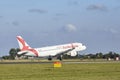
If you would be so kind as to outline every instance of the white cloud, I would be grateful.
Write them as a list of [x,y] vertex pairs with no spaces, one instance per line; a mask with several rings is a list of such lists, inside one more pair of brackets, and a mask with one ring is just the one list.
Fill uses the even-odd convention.
[[47,13],[47,11],[42,9],[29,9],[28,11],[32,13],[41,13],[39,14]]
[[0,16],[1,19],[3,16]]
[[89,5],[87,8],[87,10],[97,10],[106,11],[107,9],[108,8],[104,5],[100,4],[92,4],[94,5]]
[[107,29],[104,29],[104,31],[112,34],[119,34],[119,29],[111,28]]
[[18,26],[19,24],[19,22],[15,21],[11,23],[15,26]]
[[68,1],[68,5],[78,5],[79,4],[78,1],[72,0],[74,1]]
[[110,32],[114,34],[118,34],[119,32],[116,30],[111,28],[110,31]]
[[72,24],[68,24],[64,27],[65,31],[70,32],[75,32],[77,30],[76,26],[75,26]]

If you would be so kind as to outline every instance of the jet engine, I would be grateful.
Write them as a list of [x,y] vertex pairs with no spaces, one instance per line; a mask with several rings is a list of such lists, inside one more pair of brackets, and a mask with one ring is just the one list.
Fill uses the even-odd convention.
[[76,56],[77,54],[77,52],[75,51],[71,51],[70,55],[72,56]]

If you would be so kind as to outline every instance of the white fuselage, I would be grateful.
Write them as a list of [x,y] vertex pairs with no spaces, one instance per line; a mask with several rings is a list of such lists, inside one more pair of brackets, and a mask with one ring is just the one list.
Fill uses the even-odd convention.
[[[72,43],[68,44],[60,45],[45,47],[39,48],[32,48],[37,51],[38,55],[38,57],[52,56],[54,56],[58,54],[66,51],[74,48],[74,50],[73,50],[69,52],[67,52],[67,54],[71,53],[73,51],[75,52],[85,50],[86,48],[86,46],[81,43]],[[20,54],[24,52],[28,52],[24,55],[29,56],[35,56],[37,55],[32,52],[33,51],[27,50],[23,50],[25,51],[21,51],[17,53]]]

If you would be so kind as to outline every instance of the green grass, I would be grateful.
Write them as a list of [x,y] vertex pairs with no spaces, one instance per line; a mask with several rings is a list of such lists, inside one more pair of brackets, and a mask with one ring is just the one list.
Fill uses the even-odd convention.
[[120,80],[120,63],[93,63],[89,64],[91,63],[85,64],[86,63],[82,63],[80,64],[62,64],[62,67],[60,68],[53,68],[53,64],[0,64],[0,80]]

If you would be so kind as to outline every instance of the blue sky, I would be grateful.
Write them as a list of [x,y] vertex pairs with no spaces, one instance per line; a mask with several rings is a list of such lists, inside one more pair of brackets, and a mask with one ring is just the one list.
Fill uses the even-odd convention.
[[105,52],[114,51],[118,53],[120,53],[120,0],[0,0],[0,11],[1,9],[0,16],[0,38],[1,36],[0,43],[0,55],[6,55],[8,54],[10,49],[13,48],[17,48],[18,44],[16,38],[17,35],[21,35],[27,42],[31,47],[37,47],[48,46],[67,43],[74,42],[80,42],[84,43],[87,47],[87,49],[82,53],[88,53]]

